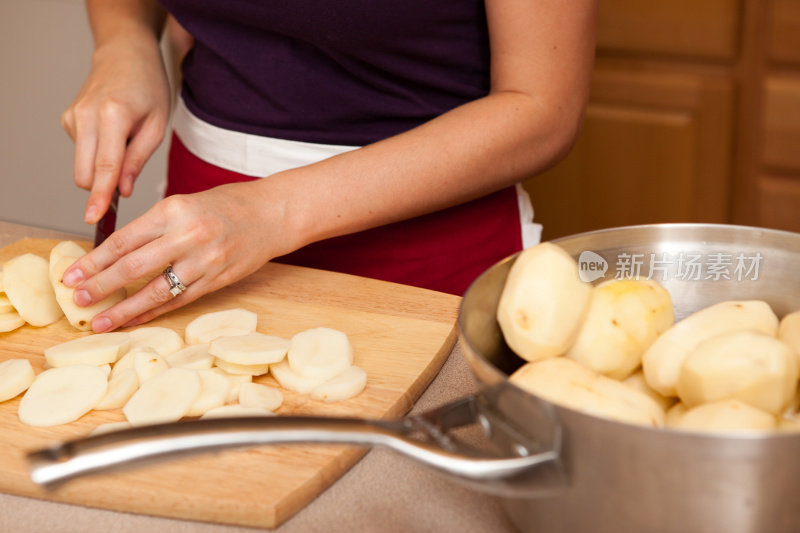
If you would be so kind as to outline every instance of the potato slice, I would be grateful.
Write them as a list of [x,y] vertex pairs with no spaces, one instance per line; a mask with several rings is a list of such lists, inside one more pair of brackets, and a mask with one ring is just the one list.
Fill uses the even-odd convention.
[[327,402],[334,402],[346,400],[354,397],[361,393],[366,387],[367,377],[366,373],[360,368],[356,366],[351,366],[346,370],[312,389],[310,393],[312,399]]
[[133,368],[137,376],[139,383],[142,384],[148,380],[168,370],[169,366],[164,359],[153,350],[149,348],[144,348],[136,351],[133,357]]
[[236,374],[232,374],[218,367],[215,367],[210,370],[223,376],[232,384],[226,399],[226,403],[233,403],[238,401],[238,396],[240,388],[242,384],[252,382],[252,375]]
[[7,296],[3,294],[0,294],[0,314],[10,313],[12,312],[16,312],[13,306]]
[[293,372],[305,378],[327,380],[337,375],[353,365],[354,359],[354,349],[349,339],[345,333],[331,328],[321,327],[303,331],[292,337],[286,358]]
[[201,370],[197,372],[200,379],[201,389],[198,396],[185,416],[197,417],[202,415],[212,409],[223,406],[226,402],[232,385],[230,381],[220,374],[209,370]]
[[2,265],[0,265],[0,292],[6,292],[4,291],[3,272]]
[[507,344],[519,356],[529,361],[561,355],[567,351],[575,340],[588,308],[592,294],[591,286],[579,280],[577,262],[557,245],[545,242],[521,252],[512,266],[502,292],[497,311],[497,319]]
[[94,409],[97,410],[106,410],[122,408],[139,388],[139,380],[134,369],[127,369],[118,373],[108,380],[108,390],[103,398]]
[[752,301],[727,301],[718,303],[697,311],[678,322],[656,339],[644,353],[642,363],[646,380],[653,389],[664,396],[677,396],[677,387],[680,370],[686,357],[699,343],[716,335],[731,331],[752,330],[775,336],[778,328],[778,318],[766,302],[754,300]]
[[107,332],[109,333],[93,334],[45,348],[44,353],[48,364],[54,368],[80,364],[97,366],[109,363],[115,363],[129,348],[129,334],[124,332]]
[[49,280],[49,266],[47,260],[33,254],[27,253],[14,257],[3,265],[5,293],[20,316],[28,323],[34,326],[41,327],[48,325],[58,320],[64,314],[58,304],[51,284]]
[[196,370],[204,370],[211,369],[214,363],[215,357],[208,353],[210,344],[194,344],[186,347],[165,357],[167,364],[171,367],[175,367],[186,368]]
[[654,280],[609,280],[594,288],[588,312],[575,342],[565,355],[587,367],[615,379],[624,379],[640,366],[643,353],[658,336],[672,326],[674,319],[673,305],[669,293]]
[[231,405],[226,405],[212,409],[206,412],[200,417],[201,419],[239,417],[264,416],[275,416],[275,413],[266,409],[255,407],[246,407],[236,404]]
[[200,379],[196,371],[187,369],[173,368],[165,371],[144,382],[122,409],[127,419],[133,426],[173,422],[180,420],[187,413],[198,396],[201,389]]
[[180,350],[185,346],[182,337],[175,331],[169,328],[163,327],[152,326],[150,327],[140,327],[129,332],[131,341],[130,350],[146,348],[152,349],[159,355],[164,357]]
[[780,321],[777,335],[780,340],[789,345],[798,357],[798,362],[800,365],[800,310],[784,316]]
[[283,395],[280,390],[266,385],[255,383],[242,383],[240,387],[238,398],[239,403],[242,407],[253,408],[260,408],[274,411],[280,407],[283,402]]
[[308,378],[300,375],[292,370],[287,359],[285,359],[280,362],[270,366],[270,372],[282,388],[303,394],[308,394],[316,387],[327,381],[323,378]]
[[14,398],[23,392],[27,390],[35,378],[35,374],[29,360],[25,359],[10,359],[0,363],[0,403]]
[[90,432],[88,436],[93,436],[100,435],[133,427],[129,422],[125,421],[118,421],[116,422],[111,422],[100,425],[96,427]]
[[277,363],[285,357],[289,349],[290,341],[280,337],[256,333],[245,335],[220,337],[210,342],[209,353],[221,360],[240,365],[260,365]]
[[200,316],[191,321],[186,327],[184,336],[187,344],[209,343],[216,338],[224,336],[232,336],[249,334],[255,332],[257,325],[257,315],[250,311],[238,308],[208,313]]
[[46,427],[69,423],[76,420],[94,408],[103,399],[108,387],[105,374],[97,366],[73,365],[46,370],[38,375],[20,401],[18,415],[21,422],[33,426]]
[[690,408],[701,404],[730,399],[737,399],[752,406],[776,415],[784,411],[794,399],[798,378],[798,368],[797,357],[789,346],[774,337],[758,332],[738,331],[717,335],[700,343],[687,355],[680,371],[677,389],[679,397]]
[[25,325],[25,321],[16,311],[13,311],[0,314],[0,333],[9,332],[14,330]]
[[214,365],[231,374],[253,376],[259,376],[267,374],[269,371],[270,365],[265,364],[259,365],[243,365],[232,363],[219,359],[215,359]]
[[570,358],[556,357],[525,364],[510,376],[509,381],[515,385],[531,393],[554,403],[592,415],[623,422],[648,426],[663,426],[665,414],[659,405],[647,395],[621,383],[584,367]]
[[689,409],[677,419],[676,428],[686,430],[693,430],[707,432],[734,432],[771,431],[777,428],[777,418],[771,414],[735,399],[730,399],[705,404]]

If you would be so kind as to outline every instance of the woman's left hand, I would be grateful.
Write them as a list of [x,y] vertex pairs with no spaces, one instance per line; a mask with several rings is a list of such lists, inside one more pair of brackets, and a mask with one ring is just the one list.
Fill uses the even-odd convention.
[[[264,206],[253,183],[239,183],[219,187],[196,194],[171,196],[160,201],[143,215],[111,235],[104,243],[78,260],[65,272],[64,283],[75,288],[74,301],[83,306],[102,300],[116,290],[153,273],[158,274],[136,293],[93,318],[92,329],[96,332],[105,332],[121,327],[137,325],[191,302],[206,294],[236,281],[255,271],[270,259],[287,251],[280,226],[281,210],[276,205]],[[174,297],[170,292],[170,285],[161,273],[169,265],[188,289]]]

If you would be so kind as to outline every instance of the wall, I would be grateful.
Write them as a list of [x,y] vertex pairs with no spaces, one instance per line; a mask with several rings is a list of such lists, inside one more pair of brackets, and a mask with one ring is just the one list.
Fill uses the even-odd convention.
[[[74,186],[72,175],[73,143],[60,126],[60,116],[78,92],[89,69],[92,50],[92,43],[83,0],[1,0],[0,5],[0,139],[0,220],[90,235],[94,230],[83,222],[83,213],[88,193]],[[161,146],[144,170],[130,199],[120,199],[118,227],[139,215],[160,197],[159,188],[165,174],[166,150]]]

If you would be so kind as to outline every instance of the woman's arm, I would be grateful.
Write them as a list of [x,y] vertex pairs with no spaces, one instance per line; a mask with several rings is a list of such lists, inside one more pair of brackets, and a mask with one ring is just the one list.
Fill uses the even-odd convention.
[[246,276],[270,260],[312,242],[412,217],[467,201],[525,179],[550,166],[566,154],[577,135],[588,96],[593,57],[595,0],[486,0],[490,34],[492,87],[490,95],[455,109],[413,130],[321,162],[283,172],[255,182],[227,185],[193,195],[169,197],[155,205],[149,212],[112,235],[103,245],[77,262],[68,272],[65,281],[78,287],[75,300],[83,306],[169,263],[190,289],[173,300],[164,278],[157,277],[136,294],[97,316],[92,324],[96,332],[144,322]]
[[86,222],[92,224],[98,221],[107,210],[113,190],[118,186],[123,196],[131,196],[135,179],[163,138],[169,112],[169,87],[159,47],[159,40],[166,14],[154,1],[148,0],[86,0],[95,46],[90,73],[79,94],[62,116],[62,125],[75,142],[74,181],[80,187],[91,191],[84,214]]

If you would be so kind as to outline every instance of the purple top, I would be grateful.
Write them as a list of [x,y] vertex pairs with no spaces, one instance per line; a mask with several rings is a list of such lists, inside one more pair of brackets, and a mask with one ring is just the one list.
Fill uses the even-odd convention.
[[182,64],[183,80],[182,95],[188,108],[200,118],[219,127],[259,135],[326,144],[363,145],[408,130],[470,100],[486,95],[489,89],[488,35],[483,0],[407,0],[387,2],[364,0],[294,0],[279,2],[268,0],[159,0],[195,38],[195,44]]

